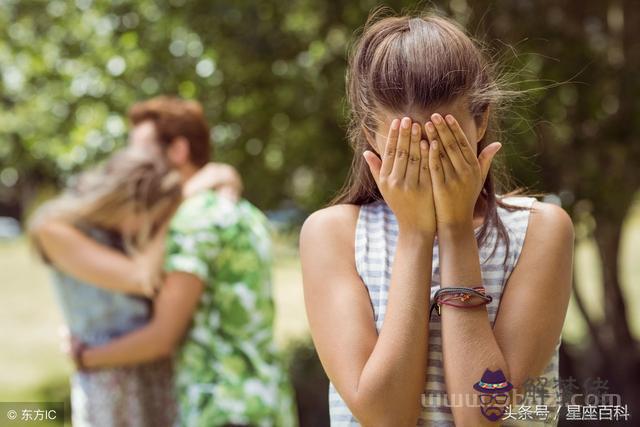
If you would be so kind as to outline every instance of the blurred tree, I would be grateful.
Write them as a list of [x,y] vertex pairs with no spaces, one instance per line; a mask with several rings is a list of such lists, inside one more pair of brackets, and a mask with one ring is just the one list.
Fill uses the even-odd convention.
[[124,142],[127,125],[124,114],[132,102],[166,92],[201,101],[210,120],[216,160],[232,163],[243,172],[249,198],[262,208],[274,208],[284,200],[293,200],[308,211],[322,203],[343,182],[350,154],[344,136],[344,73],[347,43],[354,28],[361,26],[375,1],[352,2],[296,0],[292,1],[172,1],[130,0],[106,1],[79,0],[73,1],[6,0],[0,3],[0,24],[9,36],[0,40],[0,67],[2,71],[0,126],[0,198],[7,204],[26,206],[42,184],[61,185],[69,175],[101,158]]
[[[202,101],[211,123],[216,159],[238,166],[246,181],[247,197],[263,209],[273,208],[288,200],[309,211],[329,200],[344,180],[351,156],[344,134],[344,79],[346,50],[354,30],[362,26],[375,1],[342,2],[337,0],[248,1],[56,0],[0,0],[0,26],[7,33],[0,41],[0,212],[20,213],[42,186],[60,186],[69,175],[94,162],[124,143],[127,126],[123,116],[130,103],[165,92]],[[536,93],[528,109],[507,111],[505,149],[501,157],[518,181],[537,191],[554,192],[580,225],[594,223],[584,237],[594,236],[603,262],[604,318],[596,321],[583,309],[592,339],[579,348],[564,348],[563,376],[608,378],[611,390],[621,393],[633,412],[640,410],[638,387],[630,378],[639,378],[640,360],[637,342],[631,333],[618,271],[620,229],[637,190],[640,149],[635,137],[640,131],[640,104],[633,95],[640,92],[637,72],[640,68],[640,9],[634,1],[523,0],[454,0],[434,2],[445,12],[491,42],[491,46],[516,74],[519,88],[529,89],[543,83],[573,81]],[[421,7],[413,2],[393,1],[385,3],[396,10]],[[535,54],[511,55],[510,47]],[[580,294],[574,300],[582,307]]]
[[[620,282],[619,257],[622,226],[637,193],[639,181],[640,153],[637,136],[640,131],[640,103],[633,94],[640,93],[640,80],[636,77],[640,66],[640,38],[637,33],[640,23],[640,7],[633,1],[613,1],[607,2],[574,0],[560,2],[542,0],[538,1],[486,1],[473,3],[475,11],[471,23],[480,27],[497,48],[517,44],[518,51],[539,53],[525,56],[526,70],[533,70],[538,81],[562,82],[557,88],[541,91],[527,114],[535,132],[520,133],[518,142],[508,159],[511,171],[520,181],[532,188],[555,193],[583,231],[579,238],[592,238],[596,241],[602,263],[602,273],[604,318],[597,319],[585,309],[583,298],[574,286],[574,299],[587,325],[590,340],[575,346],[563,345],[562,378],[572,376],[581,380],[599,377],[608,381],[609,393],[620,393],[631,414],[640,410],[640,392],[637,380],[640,376],[640,351],[629,325],[630,318]],[[516,57],[515,63],[524,60]]]

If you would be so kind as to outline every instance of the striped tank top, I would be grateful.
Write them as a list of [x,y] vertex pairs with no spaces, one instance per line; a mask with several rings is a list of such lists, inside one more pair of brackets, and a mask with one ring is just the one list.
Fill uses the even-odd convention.
[[[392,268],[398,233],[398,226],[395,215],[383,199],[360,206],[355,235],[355,263],[357,271],[367,289],[373,309],[376,327],[379,333],[385,317]],[[518,261],[524,243],[531,207],[536,198],[529,197],[509,197],[502,199],[506,204],[528,208],[524,210],[509,210],[498,206],[498,213],[508,232],[509,244],[508,257],[505,264],[506,243],[501,239],[496,246],[497,230],[488,230],[487,238],[479,249],[483,284],[487,293],[494,298],[487,306],[489,321],[493,327],[505,284]],[[440,318],[434,312],[429,321],[428,355],[428,368],[422,400],[423,406],[417,425],[440,426],[454,426],[451,408],[447,405],[444,375]],[[532,392],[520,405],[529,405],[532,412],[538,406],[546,405],[550,413],[546,418],[546,424],[557,424],[556,411],[559,397],[556,393],[558,381],[558,358],[559,340],[550,362],[540,377],[535,378],[536,384],[545,384],[546,393],[541,399]],[[354,418],[334,386],[329,384],[330,417],[332,426],[359,426],[358,421]],[[440,276],[437,237],[433,249],[431,298],[440,287]],[[541,425],[544,415],[523,421],[518,419],[518,406],[510,408],[514,416],[504,420],[502,425]]]

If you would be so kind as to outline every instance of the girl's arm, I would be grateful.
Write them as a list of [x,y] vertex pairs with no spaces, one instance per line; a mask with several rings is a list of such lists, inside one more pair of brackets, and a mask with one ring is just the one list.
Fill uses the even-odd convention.
[[204,287],[203,282],[195,275],[178,271],[168,273],[165,283],[154,300],[153,318],[148,324],[130,333],[101,346],[86,348],[81,355],[81,365],[89,369],[96,368],[140,364],[170,356],[179,345],[190,325]]
[[211,162],[202,168],[183,185],[183,197],[186,199],[203,190],[214,189],[221,195],[237,202],[241,196],[243,189],[242,178],[234,167],[228,164]]
[[[517,388],[521,387],[527,378],[540,375],[549,362],[561,333],[570,293],[571,279],[573,234],[571,222],[567,214],[561,209],[552,205],[535,203],[526,235],[524,246],[517,265],[507,282],[493,330],[484,307],[476,309],[458,309],[446,306],[442,306],[442,327],[445,375],[449,394],[460,394],[473,392],[471,386],[480,379],[485,369],[502,370],[508,380]],[[442,283],[451,285],[482,283],[479,271],[478,251],[472,226],[465,229],[439,231]],[[452,408],[457,425],[481,425],[478,421],[487,422],[477,407],[473,408]]]
[[[301,231],[300,244],[305,300],[313,340],[327,374],[355,417],[364,425],[391,426],[415,425],[421,410],[421,399],[426,377],[429,302],[434,228],[433,203],[426,164],[414,160],[407,166],[407,157],[414,159],[426,158],[426,140],[421,152],[419,133],[409,141],[410,119],[406,119],[396,149],[397,122],[392,127],[382,163],[373,153],[367,152],[367,161],[385,199],[396,214],[399,224],[399,232],[384,323],[378,336],[367,290],[356,270],[354,258],[354,231],[359,210],[351,205],[337,205],[314,213],[305,222]],[[409,191],[403,184],[417,178],[420,174],[420,184]],[[396,173],[406,178],[397,178]]]
[[[463,309],[442,305],[442,331],[444,366],[448,396],[462,397],[477,393],[471,386],[480,380],[485,369],[502,371],[509,382],[518,389],[528,377],[539,375],[548,363],[560,335],[568,303],[571,283],[573,234],[571,221],[562,208],[536,203],[533,208],[523,249],[518,262],[508,281],[501,301],[499,314],[492,331],[485,306]],[[434,161],[441,161],[440,173],[433,173],[434,195],[438,224],[442,286],[476,286],[482,284],[482,279],[477,245],[472,224],[473,204],[485,179],[491,160],[499,148],[491,143],[477,159],[457,122],[448,116],[451,128],[447,128],[442,118],[434,115],[432,124],[426,126],[430,140],[436,140],[444,155],[434,157]],[[457,426],[474,426],[491,424],[476,405],[451,408]]]
[[163,248],[162,244],[165,237],[164,232],[159,232],[142,255],[138,259],[131,258],[119,251],[98,242],[83,233],[73,226],[62,221],[56,220],[46,220],[34,230],[39,246],[48,260],[61,271],[80,280],[108,290],[117,291],[125,293],[149,296],[153,294],[153,288],[160,279],[155,277],[155,271],[160,272],[154,262],[158,257],[156,252],[162,252]]

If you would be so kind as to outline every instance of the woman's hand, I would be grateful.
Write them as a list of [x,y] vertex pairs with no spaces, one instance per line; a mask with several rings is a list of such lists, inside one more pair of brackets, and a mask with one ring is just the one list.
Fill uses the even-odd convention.
[[400,229],[407,230],[415,230],[421,233],[434,236],[436,228],[436,222],[432,188],[429,170],[429,149],[427,141],[421,139],[422,132],[420,124],[412,123],[410,118],[406,117],[401,120],[393,119],[381,160],[372,152],[367,150],[363,154],[382,196],[396,216]]
[[86,348],[86,344],[81,341],[77,338],[70,335],[68,338],[68,344],[69,354],[77,370],[82,371],[86,369],[83,363],[83,353]]
[[242,179],[237,171],[233,166],[221,163],[210,162],[202,168],[183,185],[183,197],[187,198],[199,192],[210,189],[215,189],[220,194],[234,201],[238,201],[242,193],[243,187]]
[[137,281],[144,295],[150,298],[155,296],[164,282],[164,274],[162,268],[164,260],[165,244],[168,223],[165,223],[156,233],[142,251],[135,254],[133,259],[137,267],[138,276]]
[[438,229],[445,227],[454,227],[472,225],[474,208],[494,157],[501,147],[501,143],[495,142],[488,145],[477,157],[461,127],[455,118],[451,115],[446,115],[446,120],[438,113],[431,115],[431,120],[424,125],[430,145],[429,161],[433,186],[437,223]]

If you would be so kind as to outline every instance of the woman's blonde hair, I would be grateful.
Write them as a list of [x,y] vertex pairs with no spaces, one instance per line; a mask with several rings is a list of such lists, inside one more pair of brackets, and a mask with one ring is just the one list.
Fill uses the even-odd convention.
[[34,231],[46,220],[61,220],[70,224],[112,230],[117,230],[124,219],[134,216],[140,219],[140,226],[135,230],[125,230],[122,234],[125,249],[131,253],[143,247],[153,235],[160,224],[169,217],[181,199],[181,179],[179,173],[170,169],[165,160],[157,154],[152,154],[133,146],[114,153],[106,162],[83,173],[60,195],[42,205],[34,214],[29,224],[29,236],[36,249],[41,253]]

